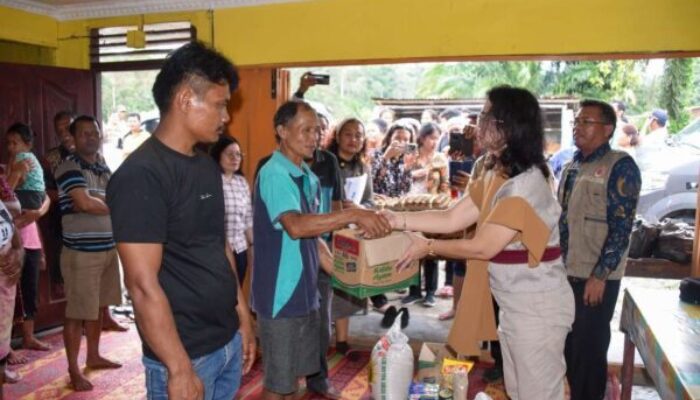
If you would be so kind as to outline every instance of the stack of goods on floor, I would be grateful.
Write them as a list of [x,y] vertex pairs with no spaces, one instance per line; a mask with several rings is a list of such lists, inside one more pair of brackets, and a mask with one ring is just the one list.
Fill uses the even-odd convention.
[[418,372],[416,376],[416,380],[411,387],[409,394],[411,400],[443,399],[466,400],[468,391],[468,373],[475,364],[471,361],[457,359],[444,344],[432,343],[423,343],[418,360]]
[[[452,206],[456,201],[446,194],[411,194],[398,198],[387,197],[379,195],[375,195],[374,202],[378,209],[385,209],[398,212],[407,212],[431,210],[445,210]],[[455,239],[464,237],[466,231],[463,230],[447,234],[427,234],[424,236],[435,239]]]

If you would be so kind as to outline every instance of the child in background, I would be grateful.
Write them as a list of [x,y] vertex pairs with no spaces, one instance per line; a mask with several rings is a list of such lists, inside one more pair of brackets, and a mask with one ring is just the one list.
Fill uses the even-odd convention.
[[[14,190],[21,204],[23,210],[38,210],[41,206],[46,195],[43,174],[43,170],[36,156],[31,152],[33,145],[34,134],[28,125],[21,123],[14,123],[7,131],[6,137],[9,156],[8,171],[8,182]],[[19,173],[18,168],[22,168],[26,170],[25,174]]]
[[[30,127],[21,123],[16,123],[8,129],[6,137],[9,156],[8,171],[8,183],[13,188],[22,208],[22,215],[15,220],[21,239],[25,254],[23,262],[20,289],[17,295],[21,299],[23,348],[31,350],[46,351],[50,350],[50,345],[41,341],[34,336],[35,318],[38,312],[39,294],[39,279],[40,271],[45,262],[41,239],[36,222],[32,222],[48,211],[49,203],[46,194],[42,167],[32,152],[34,135]],[[26,362],[26,358],[20,356],[7,361],[11,363],[19,363]],[[26,219],[31,214],[36,214],[35,218]]]

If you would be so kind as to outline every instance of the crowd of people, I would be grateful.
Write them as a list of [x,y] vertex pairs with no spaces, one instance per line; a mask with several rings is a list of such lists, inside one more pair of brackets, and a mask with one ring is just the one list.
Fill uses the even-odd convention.
[[[42,253],[36,222],[54,202],[60,210],[61,266],[67,302],[63,334],[71,385],[77,392],[93,389],[77,361],[83,331],[87,341],[86,367],[97,369],[118,368],[122,365],[99,354],[100,331],[119,328],[106,307],[121,303],[120,260],[143,348],[148,399],[232,399],[260,349],[264,368],[264,399],[293,399],[300,379],[306,377],[307,389],[329,398],[341,398],[339,390],[329,383],[326,355],[335,325],[335,347],[349,357],[348,320],[367,306],[363,300],[332,289],[333,261],[329,246],[333,231],[353,224],[367,239],[405,230],[413,243],[397,263],[398,270],[420,259],[422,282],[410,288],[400,302],[434,307],[436,295],[455,296],[454,308],[438,318],[453,321],[453,327],[476,346],[499,335],[492,347],[511,399],[563,399],[566,379],[573,399],[602,399],[605,392],[610,323],[624,270],[630,233],[641,183],[639,168],[628,152],[611,149],[611,143],[633,142],[612,105],[598,100],[583,100],[573,122],[575,148],[556,178],[545,157],[542,113],[536,97],[527,90],[505,86],[491,88],[481,113],[465,115],[457,109],[424,112],[420,120],[398,119],[389,109],[367,123],[351,116],[335,124],[303,98],[316,81],[306,73],[293,97],[278,108],[272,121],[278,148],[259,163],[251,188],[242,172],[243,154],[240,142],[224,133],[229,120],[228,103],[239,82],[236,69],[227,58],[196,41],[169,54],[151,89],[162,119],[152,136],[124,138],[125,160],[113,174],[100,153],[102,131],[95,117],[59,112],[54,123],[60,143],[41,164],[31,153],[32,135],[27,125],[17,124],[8,129],[7,144],[11,158],[0,180],[0,304],[0,387],[6,376],[5,364],[13,362],[10,341],[17,282],[24,301],[23,347],[45,351],[49,347],[33,335],[37,282]],[[453,195],[456,203],[447,210],[415,212],[376,211],[373,202],[376,195],[394,197],[424,193]],[[472,228],[467,238],[435,240],[416,233],[451,233]],[[373,308],[384,313],[391,307],[385,294],[370,298]],[[445,286],[438,288],[438,262],[447,259]],[[251,280],[251,299],[244,298],[241,287],[248,274]],[[208,153],[198,149],[201,143],[212,145]]]

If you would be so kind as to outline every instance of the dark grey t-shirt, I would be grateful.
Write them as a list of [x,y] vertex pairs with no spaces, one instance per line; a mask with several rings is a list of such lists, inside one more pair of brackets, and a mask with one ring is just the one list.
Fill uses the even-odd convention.
[[[107,189],[107,201],[111,213],[115,242],[144,243],[163,243],[163,258],[158,277],[172,308],[177,330],[190,358],[195,358],[215,351],[232,339],[238,329],[236,278],[225,255],[224,201],[220,171],[214,161],[206,154],[200,153],[190,157],[168,148],[155,137],[151,137],[126,160],[114,174]],[[144,341],[144,355],[150,358],[158,359]]]

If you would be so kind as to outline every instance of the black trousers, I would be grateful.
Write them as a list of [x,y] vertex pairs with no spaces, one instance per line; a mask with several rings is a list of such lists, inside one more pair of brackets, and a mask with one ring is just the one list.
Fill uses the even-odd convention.
[[447,260],[445,264],[445,279],[444,286],[452,286],[453,284],[454,270],[454,262],[450,260]]
[[[503,358],[500,343],[498,340],[489,342],[490,348],[490,352],[491,356],[494,360],[495,364],[495,367],[501,370],[503,369]],[[492,295],[492,300],[495,316],[496,325],[498,328],[499,320],[499,312],[500,308],[494,297]]]
[[594,306],[585,306],[583,300],[586,279],[569,277],[569,282],[573,290],[575,301],[575,318],[572,329],[567,337],[565,347],[565,355],[567,366],[567,378],[569,382],[571,394],[570,400],[599,400],[604,398],[607,380],[607,353],[611,336],[610,324],[614,311],[620,288],[620,280],[606,280],[605,290],[601,304]]
[[[434,295],[437,289],[438,272],[437,265],[437,261],[433,259],[426,259],[421,261],[420,269],[423,271],[423,279],[425,283],[425,287],[426,295]],[[409,295],[422,296],[421,284],[420,281],[421,273],[419,269],[419,285],[411,285],[409,288]]]
[[42,253],[41,249],[25,249],[25,255],[20,283],[21,298],[24,314],[24,318],[28,320],[33,320],[37,310],[38,295],[40,266]]

